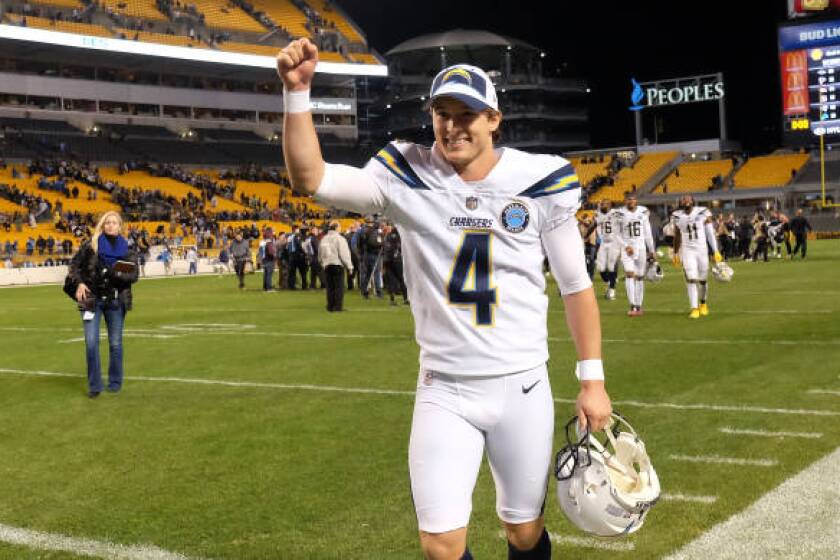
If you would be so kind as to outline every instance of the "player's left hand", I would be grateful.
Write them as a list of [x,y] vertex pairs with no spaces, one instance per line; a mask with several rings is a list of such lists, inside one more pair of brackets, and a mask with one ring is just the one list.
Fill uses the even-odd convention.
[[579,421],[581,431],[586,429],[587,424],[591,424],[591,432],[601,431],[607,425],[611,418],[612,411],[612,407],[610,399],[605,389],[604,381],[581,381],[581,389],[576,400],[576,410]]
[[718,252],[716,251],[714,254],[714,260],[716,264],[718,264],[723,261],[723,259],[722,255]]

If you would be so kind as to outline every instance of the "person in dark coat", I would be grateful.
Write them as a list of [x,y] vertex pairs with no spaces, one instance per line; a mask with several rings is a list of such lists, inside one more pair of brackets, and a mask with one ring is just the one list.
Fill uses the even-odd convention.
[[84,243],[71,261],[65,291],[75,299],[81,312],[85,335],[88,387],[88,397],[97,398],[103,389],[99,349],[99,332],[101,319],[104,315],[107,327],[109,346],[108,391],[117,393],[122,388],[124,375],[122,339],[125,315],[132,308],[133,300],[131,285],[137,281],[139,268],[136,250],[130,247],[127,240],[122,234],[123,222],[119,213],[111,211],[103,214],[95,228],[92,238]]

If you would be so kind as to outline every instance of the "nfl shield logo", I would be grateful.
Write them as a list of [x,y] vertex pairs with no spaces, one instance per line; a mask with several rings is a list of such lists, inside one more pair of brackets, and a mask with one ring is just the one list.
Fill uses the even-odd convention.
[[478,204],[478,198],[476,197],[467,197],[466,200],[466,207],[470,210],[474,210],[477,208]]

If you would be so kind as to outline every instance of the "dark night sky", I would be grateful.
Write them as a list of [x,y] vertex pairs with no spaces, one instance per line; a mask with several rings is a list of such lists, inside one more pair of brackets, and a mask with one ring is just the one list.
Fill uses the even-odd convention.
[[546,50],[548,69],[566,62],[593,88],[590,109],[593,147],[605,147],[634,144],[633,121],[629,109],[630,75],[641,81],[722,71],[726,82],[728,135],[749,150],[767,150],[779,144],[780,108],[776,26],[785,19],[785,0],[756,0],[738,3],[734,0],[703,0],[680,2],[658,0],[598,2],[594,0],[513,3],[494,0],[435,0],[413,1],[336,0],[364,30],[371,46],[383,54],[400,42],[419,35],[459,28],[482,29],[522,39]]

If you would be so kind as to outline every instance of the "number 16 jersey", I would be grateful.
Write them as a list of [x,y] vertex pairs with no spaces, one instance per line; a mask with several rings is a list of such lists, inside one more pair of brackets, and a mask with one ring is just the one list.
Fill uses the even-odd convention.
[[[573,167],[563,158],[547,155],[535,155],[508,148],[497,149],[498,162],[483,181],[465,182],[437,150],[408,143],[390,143],[364,167],[364,176],[355,185],[337,184],[326,177],[337,177],[344,166],[328,165],[325,178],[315,196],[323,204],[363,213],[384,213],[396,224],[402,239],[405,278],[415,322],[415,335],[420,348],[421,368],[453,375],[483,376],[508,374],[533,368],[547,361],[547,299],[545,289],[543,237],[546,233],[568,227],[575,233],[563,238],[580,246],[579,256],[583,262],[582,242],[576,228],[575,213],[579,207],[580,186]],[[572,286],[565,286],[565,293],[575,293],[592,285],[585,273]]]

